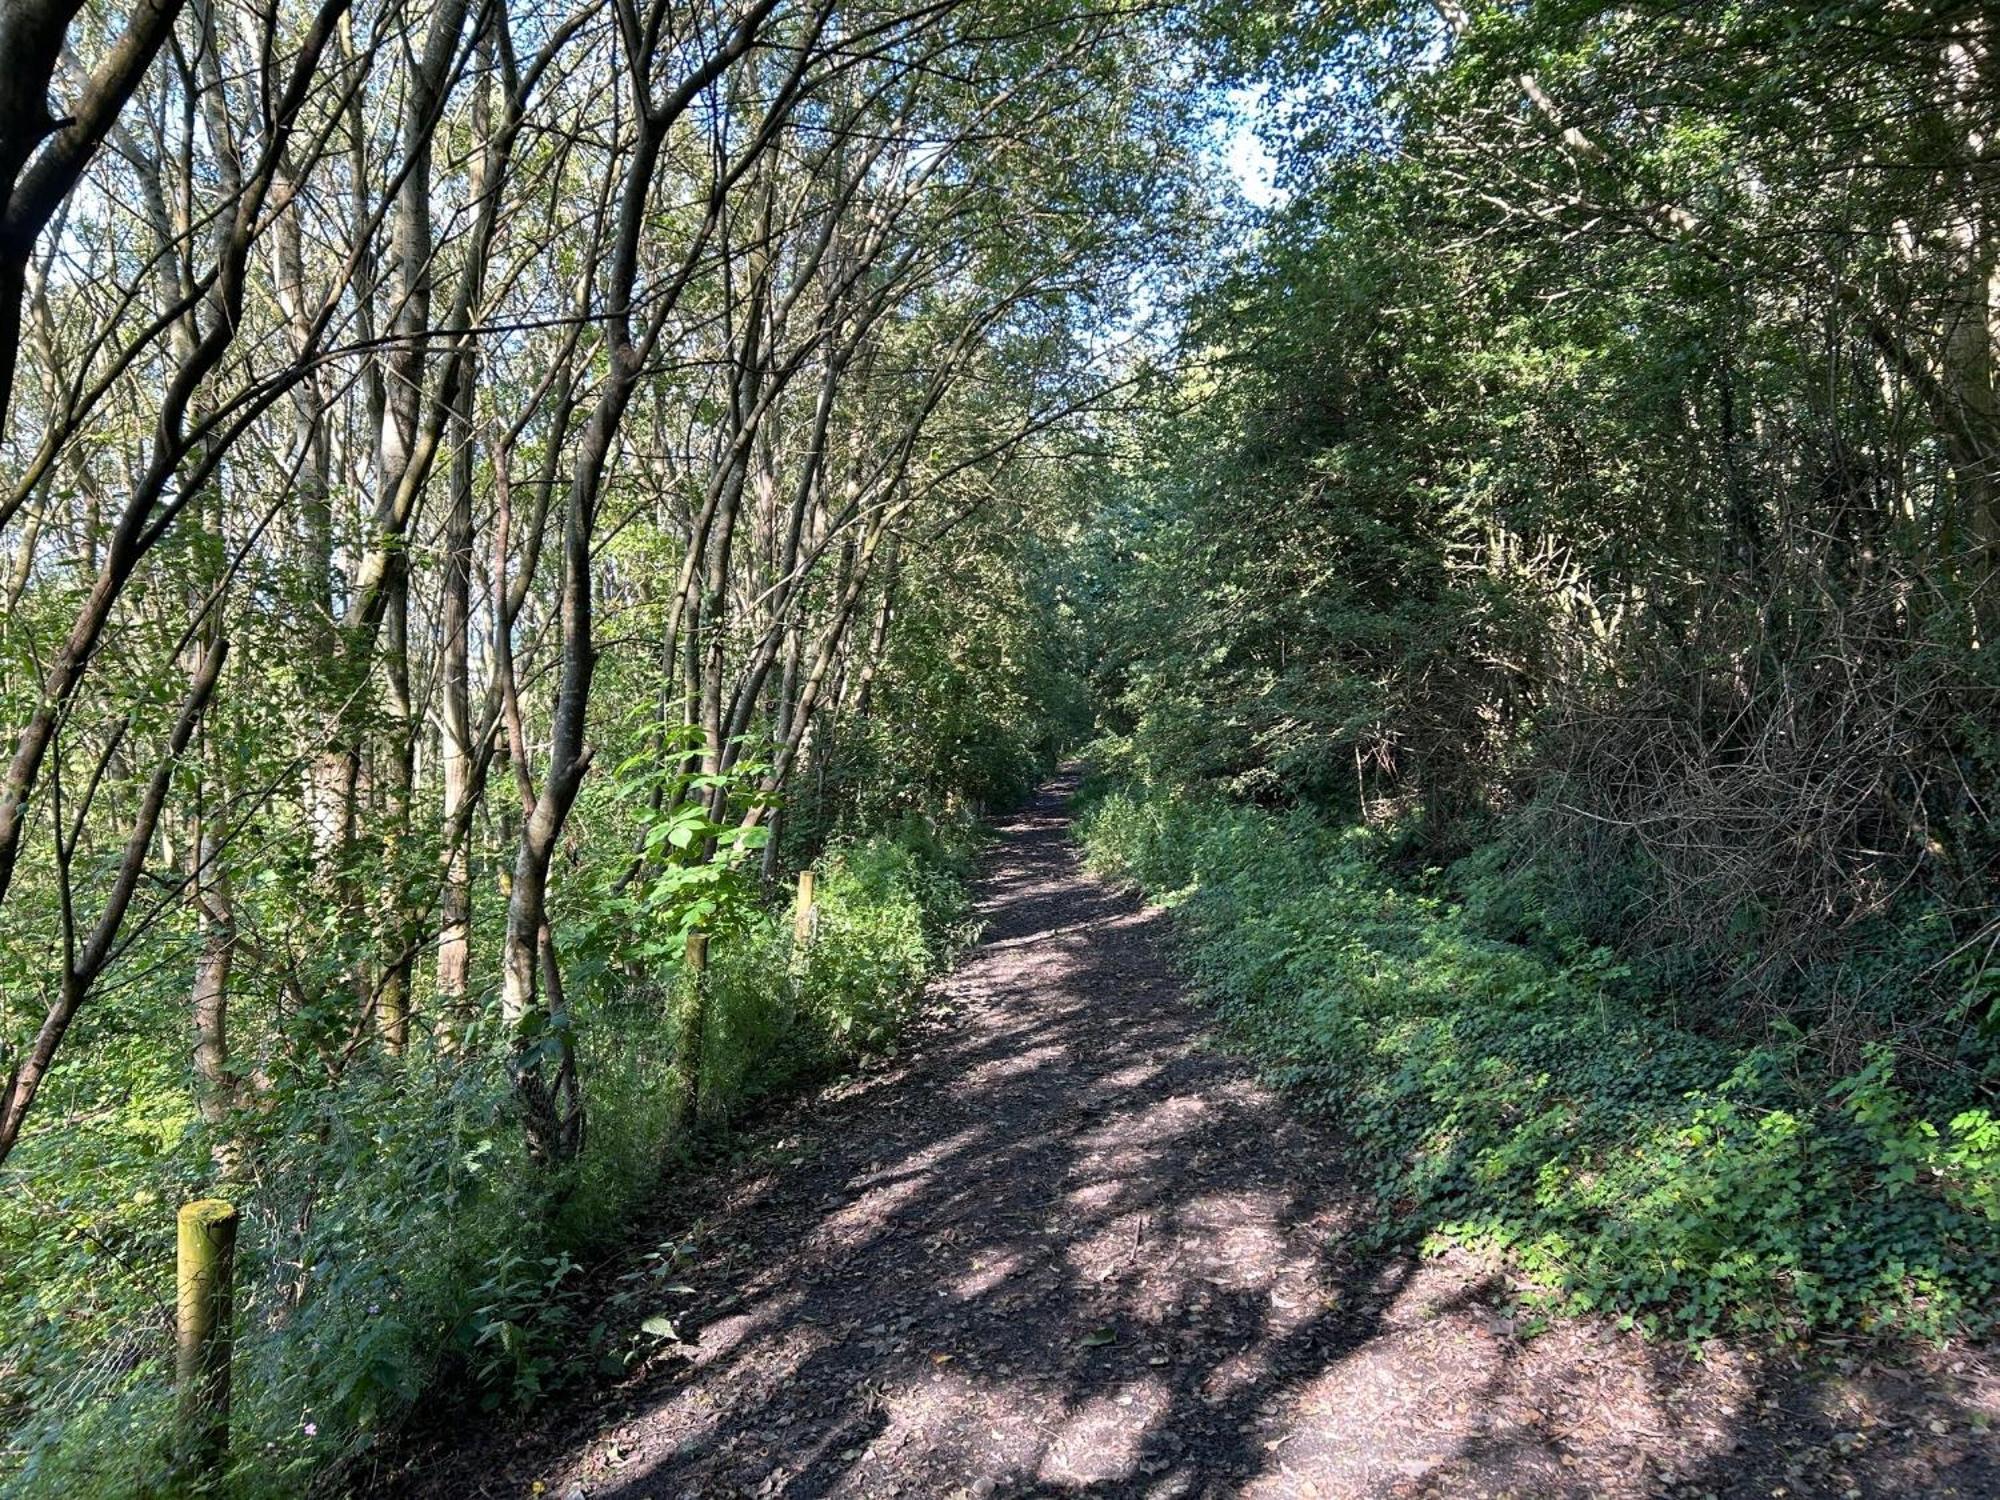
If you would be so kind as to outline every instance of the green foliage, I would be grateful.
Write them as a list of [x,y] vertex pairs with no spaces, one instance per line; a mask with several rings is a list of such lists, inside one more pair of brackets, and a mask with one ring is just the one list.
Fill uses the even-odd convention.
[[[221,1187],[243,1201],[230,1495],[294,1494],[307,1477],[356,1465],[424,1399],[522,1407],[597,1365],[622,1364],[661,1343],[641,1325],[661,1308],[635,1293],[627,1323],[584,1324],[582,1265],[623,1242],[676,1154],[669,1073],[678,947],[634,957],[591,935],[624,924],[635,946],[699,920],[714,928],[701,1126],[710,1131],[762,1100],[892,1046],[925,984],[964,940],[968,830],[909,819],[897,829],[840,845],[821,866],[816,936],[805,953],[791,953],[791,912],[754,901],[747,878],[730,887],[726,912],[707,877],[629,897],[601,886],[602,911],[572,901],[565,936],[577,954],[578,1049],[590,1089],[590,1130],[582,1155],[558,1171],[538,1170],[526,1158],[504,1065],[485,1054],[357,1059],[334,1088],[288,1073],[240,1130],[234,1147],[256,1167],[254,1182]],[[0,1405],[9,1496],[173,1494],[159,1435],[167,1431],[174,1205],[215,1185],[211,1137],[196,1121],[173,1069],[141,1037],[129,1052],[93,1051],[114,1078],[155,1080],[66,1133],[40,1135],[9,1164],[0,1203],[0,1312],[10,1327]]]
[[989,525],[967,528],[960,553],[903,560],[883,606],[893,611],[886,658],[868,684],[865,712],[835,726],[823,771],[798,786],[784,813],[787,855],[806,860],[829,838],[918,821],[948,822],[1019,804],[1060,755],[1087,736],[1092,718],[1074,613],[1059,594],[1071,577],[1068,557],[1036,535]]
[[[84,151],[59,232],[88,251],[49,263],[8,404],[0,701],[14,772],[0,806],[0,1484],[35,1495],[186,1492],[161,1458],[173,1205],[223,1195],[242,1210],[232,1494],[366,1486],[375,1447],[416,1410],[534,1403],[585,1354],[624,1363],[670,1335],[671,1312],[633,1303],[633,1328],[581,1325],[591,1259],[624,1238],[665,1172],[698,1170],[712,1137],[764,1099],[893,1045],[924,984],[962,937],[965,835],[979,812],[1017,800],[1090,717],[1048,555],[1080,522],[1068,476],[1124,379],[1123,302],[1212,229],[1195,169],[1200,115],[1144,7],[1085,14],[1005,3],[919,10],[656,7],[643,35],[454,6],[387,13],[363,52],[275,14],[260,43],[168,8],[130,73],[129,117],[159,123],[149,151]],[[284,54],[301,149],[237,152],[226,127],[252,119],[271,47]],[[470,58],[510,34],[537,58],[515,110],[491,111]],[[44,42],[86,71],[123,22],[102,2],[64,9]],[[647,144],[662,67],[693,80],[670,104],[734,142],[718,156],[677,126]],[[785,876],[808,864],[822,873],[816,941],[793,952]],[[682,957],[697,934],[709,957],[697,984]]]
[[579,849],[595,879],[563,893],[559,912],[571,976],[609,1001],[650,989],[643,980],[648,971],[665,972],[680,961],[689,932],[736,935],[754,923],[760,907],[755,858],[768,839],[767,826],[742,827],[741,813],[771,803],[759,790],[769,765],[748,756],[722,774],[698,771],[700,732],[688,726],[661,735],[649,721],[657,711],[643,706],[628,716],[627,735],[641,747],[589,789],[579,808]]
[[1437,882],[1398,877],[1380,860],[1386,834],[1334,828],[1304,811],[1277,816],[1167,790],[1104,792],[1088,816],[1084,834],[1093,863],[1174,905],[1199,984],[1235,1039],[1305,1102],[1336,1117],[1367,1150],[1387,1236],[1474,1246],[1507,1256],[1561,1309],[1613,1312],[1651,1333],[1692,1339],[1751,1329],[1782,1336],[1853,1330],[1938,1337],[1990,1331],[2000,1300],[2000,1121],[1968,1095],[1954,1105],[1938,1085],[1917,1097],[1899,1086],[1891,1052],[1877,1048],[1849,1075],[1828,1074],[1798,1041],[1750,1047],[1676,1026],[1611,950],[1574,942],[1561,954],[1500,939]]
[[[1750,1036],[1783,1016],[1855,1066],[1864,1041],[1964,1060],[1953,1012],[1959,977],[1929,962],[1963,944],[1990,952],[2000,683],[1993,664],[1991,567],[1965,528],[1992,530],[1993,437],[1955,438],[1964,390],[1991,387],[1991,347],[1960,364],[1897,308],[1955,305],[1954,278],[1985,279],[1946,251],[1992,105],[1945,104],[1938,94],[1953,22],[1924,8],[1858,27],[1851,6],[1435,5],[1205,6],[1198,27],[1225,75],[1265,90],[1253,124],[1279,159],[1284,192],[1195,299],[1168,412],[1134,422],[1128,453],[1098,488],[1095,532],[1077,559],[1101,710],[1143,773],[1214,785],[1242,799],[1409,822],[1420,859],[1445,864],[1511,821],[1509,865],[1545,891],[1551,920],[1618,949]],[[1951,930],[1910,940],[1920,907]],[[1912,167],[1895,181],[1867,165],[1894,158]]]
[[[1985,127],[1937,93],[1950,21],[1923,9],[1858,27],[1851,7],[1364,4],[1205,8],[1217,66],[1265,92],[1284,193],[1197,297],[1168,414],[1144,421],[1096,493],[1097,523],[1076,564],[1112,781],[1089,829],[1095,858],[1181,908],[1198,977],[1236,1037],[1368,1148],[1388,1233],[1504,1252],[1561,1307],[1610,1309],[1664,1335],[1875,1329],[1928,1336],[1991,1329],[2000,1294],[1993,1123],[2000,1092],[1995,847],[1992,439],[1955,437],[1962,397],[1991,386],[1990,342],[1961,365],[1895,308],[1991,302],[1978,270],[1943,251]],[[1897,182],[1867,168],[1886,156],[1924,166]]]
[[963,853],[940,845],[920,823],[907,842],[881,835],[835,850],[819,887],[817,924],[799,992],[801,1008],[820,1045],[836,1056],[889,1046],[908,1018],[910,1005],[926,977],[949,959],[969,933],[962,882]]

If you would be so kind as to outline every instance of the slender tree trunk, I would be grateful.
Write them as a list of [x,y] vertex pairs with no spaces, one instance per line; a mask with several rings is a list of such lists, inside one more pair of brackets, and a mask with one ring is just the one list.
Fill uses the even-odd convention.
[[467,382],[455,423],[457,438],[451,477],[451,504],[446,526],[442,606],[441,705],[440,710],[444,845],[436,983],[440,1038],[449,1046],[467,1018],[472,898],[470,797],[474,786],[469,676],[469,636],[473,545],[472,488],[471,381]]
[[1982,577],[1989,577],[2000,563],[2000,392],[1996,392],[1995,298],[2000,289],[2000,239],[1995,227],[1993,143],[1980,123],[2000,87],[2000,43],[1991,14],[1971,16],[1947,51],[1945,62],[1949,110],[1963,129],[1964,163],[1950,232],[1952,273],[1946,309],[1942,382],[1957,419],[1946,424],[1947,447],[1955,479],[1957,517],[1964,547],[1979,559]]
[[238,939],[230,878],[214,817],[204,817],[192,849],[197,865],[193,886],[199,905],[200,944],[191,996],[197,1107],[204,1122],[214,1129],[224,1125],[235,1102],[236,1087],[229,1065],[228,1016],[229,988]]
[[384,664],[388,687],[385,732],[388,773],[385,778],[383,839],[377,856],[379,903],[376,944],[380,973],[376,988],[377,1020],[384,1048],[394,1056],[406,1050],[409,1032],[410,983],[414,959],[415,937],[410,895],[415,883],[404,866],[411,823],[415,775],[414,752],[415,717],[410,678],[408,569],[402,566],[392,582],[385,620]]

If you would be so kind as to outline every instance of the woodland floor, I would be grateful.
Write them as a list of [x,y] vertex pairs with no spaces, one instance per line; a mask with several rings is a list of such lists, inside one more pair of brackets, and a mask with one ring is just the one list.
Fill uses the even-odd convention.
[[699,1244],[672,1310],[689,1347],[638,1375],[568,1400],[527,1430],[474,1432],[405,1470],[397,1488],[423,1496],[672,1497],[1401,1497],[1794,1496],[2000,1497],[2000,1378],[1989,1350],[1791,1360],[1718,1345],[1699,1361],[1590,1321],[1564,1321],[1531,1337],[1510,1318],[1506,1279],[1470,1257],[1365,1256],[1353,1247],[1370,1210],[1336,1133],[1297,1115],[1241,1062],[1215,1050],[1168,962],[1167,919],[1086,874],[1067,835],[1066,783],[1000,827],[977,890],[985,940],[947,981],[904,1056],[803,1104],[767,1128],[746,1163],[662,1219],[656,1235]]

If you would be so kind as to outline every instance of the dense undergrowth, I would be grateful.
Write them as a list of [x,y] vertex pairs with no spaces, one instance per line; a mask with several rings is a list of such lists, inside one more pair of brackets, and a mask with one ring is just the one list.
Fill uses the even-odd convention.
[[[625,1365],[672,1340],[680,1250],[669,1244],[606,1303],[583,1296],[586,1265],[629,1239],[633,1218],[659,1190],[663,1172],[694,1144],[675,1136],[672,1072],[682,966],[635,967],[643,935],[627,926],[605,936],[606,968],[581,998],[590,1128],[580,1155],[553,1172],[528,1161],[503,1060],[494,1052],[365,1059],[332,1087],[297,1080],[277,1091],[232,1147],[243,1153],[236,1351],[228,1494],[293,1495],[310,1482],[336,1482],[422,1404],[430,1420],[456,1405],[524,1407],[559,1381]],[[140,1031],[130,1035],[132,1096],[72,1110],[72,1129],[43,1135],[11,1174],[0,1207],[0,1315],[11,1332],[0,1380],[0,1490],[13,1497],[188,1494],[162,1443],[171,1428],[172,1214],[175,1203],[213,1189],[212,1140],[192,1110],[173,1052]],[[927,977],[947,962],[964,935],[963,875],[973,836],[969,819],[938,826],[912,816],[889,832],[845,842],[821,860],[815,933],[805,953],[793,953],[790,910],[759,908],[712,948],[701,1095],[703,1133],[711,1135],[754,1105],[892,1045]]]
[[1609,1312],[1651,1334],[1695,1340],[1730,1331],[1794,1338],[1836,1332],[1935,1338],[1992,1331],[2000,1304],[2000,1123],[1967,1086],[1905,1091],[1887,1048],[1871,1049],[1852,1071],[1829,1066],[1802,1033],[1777,1031],[1753,1042],[1676,1025],[1672,1005],[1608,948],[1553,937],[1523,943],[1488,914],[1500,903],[1490,860],[1410,874],[1391,858],[1395,832],[1339,825],[1306,811],[1268,812],[1197,794],[1128,784],[1099,791],[1082,825],[1092,863],[1175,907],[1194,975],[1232,1038],[1310,1105],[1334,1116],[1366,1150],[1384,1238],[1498,1251],[1526,1276],[1544,1309]]
[[2000,741],[2000,450],[1986,421],[1996,364],[1990,279],[1947,248],[1975,189],[1974,112],[1946,81],[1965,36],[1961,15],[1925,7],[1859,27],[1852,6],[1336,5],[1317,21],[1215,12],[1220,68],[1262,103],[1258,134],[1274,162],[1271,204],[1193,299],[1167,411],[1141,414],[1101,481],[1074,579],[1107,761],[1129,784],[1089,824],[1097,861],[1180,905],[1200,980],[1240,1039],[1369,1148],[1390,1233],[1503,1250],[1557,1306],[1608,1309],[1662,1335],[1865,1333],[1930,1337],[1992,1329],[2000,1299]]

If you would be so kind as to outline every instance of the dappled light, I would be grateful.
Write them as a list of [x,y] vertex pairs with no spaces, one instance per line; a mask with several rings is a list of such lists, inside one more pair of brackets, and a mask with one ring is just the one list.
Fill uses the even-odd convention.
[[2000,1500],[2000,7],[1947,0],[0,0],[0,1496],[7,1500],[1593,1500]]
[[[473,1495],[497,1471],[507,1486],[615,1500],[692,1495],[1575,1496],[1770,1492],[1797,1451],[1762,1429],[1796,1404],[1815,1442],[1830,1446],[1865,1407],[1879,1453],[1854,1452],[1850,1473],[1867,1486],[1936,1419],[1961,1428],[2000,1403],[2000,1384],[1900,1401],[1861,1381],[1819,1381],[1721,1344],[1699,1359],[1592,1322],[1534,1329],[1502,1270],[1458,1253],[1432,1258],[1366,1248],[1371,1207],[1341,1145],[1215,1049],[1166,961],[1164,918],[1081,871],[1059,791],[1006,823],[977,890],[986,939],[934,996],[911,1059],[870,1076],[868,1086],[780,1123],[797,1159],[752,1174],[697,1220],[684,1354],[642,1383],[579,1403],[554,1431],[513,1449],[456,1454],[412,1480],[413,1492]],[[1965,1495],[2000,1477],[1988,1454],[1951,1471]]]

